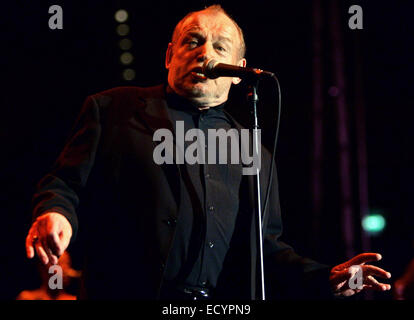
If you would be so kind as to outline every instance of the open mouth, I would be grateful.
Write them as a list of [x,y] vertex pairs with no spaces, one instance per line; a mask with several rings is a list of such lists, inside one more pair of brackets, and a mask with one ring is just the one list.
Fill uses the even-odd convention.
[[191,72],[192,76],[197,79],[203,80],[207,80],[207,76],[206,78],[205,75],[201,73]]
[[207,78],[202,72],[202,68],[200,67],[196,67],[198,68],[194,68],[191,72],[191,74],[195,79],[200,80],[207,80]]

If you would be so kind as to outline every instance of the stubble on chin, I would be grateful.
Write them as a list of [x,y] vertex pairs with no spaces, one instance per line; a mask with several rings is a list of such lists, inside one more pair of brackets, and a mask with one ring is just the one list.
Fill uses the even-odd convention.
[[[220,98],[227,89],[223,86],[222,88],[213,88],[212,86],[205,83],[195,82],[190,83],[181,83],[176,85],[176,93],[180,95],[190,101],[197,106],[202,106],[214,104],[218,104],[222,103],[221,98]],[[223,101],[227,100],[227,98]]]
[[189,99],[194,98],[199,98],[206,97],[208,96],[208,92],[207,88],[204,88],[199,85],[196,84],[198,83],[192,83],[194,84],[178,86],[177,88],[180,94]]

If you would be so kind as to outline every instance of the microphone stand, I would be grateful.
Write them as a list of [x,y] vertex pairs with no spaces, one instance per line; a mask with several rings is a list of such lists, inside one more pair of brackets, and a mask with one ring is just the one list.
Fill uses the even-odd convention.
[[[265,292],[264,269],[263,244],[262,212],[261,198],[260,177],[260,168],[256,168],[255,199],[255,207],[257,228],[256,229],[256,241],[259,251],[260,268],[262,300],[265,300]],[[248,88],[247,99],[250,105],[252,112],[254,121],[253,124],[253,146],[255,146],[253,152],[253,156],[261,157],[258,150],[260,141],[259,142],[258,134],[259,124],[258,126],[257,108],[258,94],[257,96],[258,79],[252,79],[249,84]]]

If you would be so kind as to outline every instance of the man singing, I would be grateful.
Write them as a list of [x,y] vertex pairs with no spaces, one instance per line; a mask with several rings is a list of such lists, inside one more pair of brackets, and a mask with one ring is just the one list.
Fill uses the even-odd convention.
[[[76,237],[79,228],[85,253],[84,279],[80,298],[89,299],[261,299],[258,274],[254,204],[250,196],[253,184],[249,176],[242,175],[242,164],[228,161],[227,164],[191,163],[156,164],[153,157],[157,142],[153,138],[157,129],[167,129],[174,133],[178,123],[183,123],[185,131],[196,128],[207,134],[209,129],[242,130],[241,126],[226,112],[225,107],[231,85],[240,83],[240,78],[223,77],[208,79],[201,71],[206,60],[246,67],[245,48],[242,30],[219,5],[214,5],[200,11],[188,13],[177,25],[166,53],[165,65],[168,70],[168,84],[149,88],[127,87],[111,89],[88,97],[64,148],[52,169],[39,183],[33,201],[35,219],[26,238],[27,257],[32,258],[36,254],[44,264],[54,263]],[[379,254],[365,253],[333,268],[297,255],[292,248],[279,240],[282,226],[276,174],[271,183],[269,205],[263,223],[264,252],[267,298],[330,298],[336,296],[349,296],[364,289],[389,290],[391,286],[377,281],[374,277],[389,278],[389,273],[375,266],[364,263],[381,259]],[[271,155],[262,147],[260,175],[267,178],[270,168]],[[350,288],[348,283],[355,266],[361,266],[363,282],[358,288]],[[267,188],[267,179],[262,179],[262,198]],[[191,142],[183,141],[185,148]]]

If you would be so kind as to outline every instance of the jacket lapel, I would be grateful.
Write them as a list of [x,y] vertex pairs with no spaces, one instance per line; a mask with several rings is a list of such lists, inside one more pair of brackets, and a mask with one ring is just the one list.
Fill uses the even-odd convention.
[[[141,94],[139,98],[142,105],[141,107],[137,109],[137,121],[140,121],[150,132],[152,136],[159,129],[167,129],[173,133],[174,141],[173,151],[175,150],[175,137],[173,125],[168,113],[168,107],[165,96],[165,85],[160,85],[155,87],[146,88],[144,94]],[[169,164],[162,164],[160,166],[166,176],[172,192],[173,192],[178,208],[180,203],[180,169],[177,163],[176,158],[173,152],[173,165]],[[153,141],[154,149],[160,142],[158,141]]]
[[152,135],[156,130],[161,129],[167,129],[173,132],[173,125],[171,120],[168,114],[166,98],[165,99],[164,85],[160,85],[158,86],[144,89],[146,92],[139,98],[143,105],[143,106],[137,109],[139,120],[151,131]]

